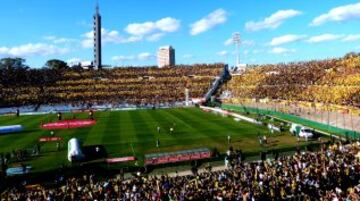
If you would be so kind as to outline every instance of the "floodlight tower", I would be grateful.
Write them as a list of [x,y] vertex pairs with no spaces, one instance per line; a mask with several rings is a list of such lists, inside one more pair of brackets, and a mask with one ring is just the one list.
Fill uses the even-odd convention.
[[239,32],[235,32],[234,34],[233,32],[233,36],[232,38],[234,45],[235,43],[236,53],[236,66],[237,68],[240,64],[240,62],[239,49],[241,41],[240,38],[240,34]]

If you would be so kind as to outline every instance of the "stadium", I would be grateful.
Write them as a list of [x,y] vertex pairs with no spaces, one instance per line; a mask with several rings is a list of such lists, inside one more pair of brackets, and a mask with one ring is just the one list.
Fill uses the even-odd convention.
[[[158,55],[159,66],[119,66],[107,67],[101,63],[101,19],[98,6],[94,15],[94,61],[86,68],[80,64],[71,66],[59,60],[48,61],[44,68],[27,67],[24,59],[7,57],[0,59],[0,184],[1,200],[197,200],[360,200],[360,54],[352,52],[341,57],[273,64],[261,64],[241,65],[237,56],[235,66],[223,62],[175,65],[175,50],[170,47],[160,47]],[[234,33],[232,40],[238,52],[240,43],[239,33]],[[168,53],[168,63],[160,67],[164,48]]]

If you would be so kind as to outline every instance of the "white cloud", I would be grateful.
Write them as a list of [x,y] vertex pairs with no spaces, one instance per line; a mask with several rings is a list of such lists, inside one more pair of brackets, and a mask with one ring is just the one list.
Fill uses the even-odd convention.
[[25,57],[30,56],[42,56],[53,55],[64,54],[69,52],[69,49],[65,48],[61,48],[54,45],[42,43],[36,43],[34,44],[32,43],[22,45],[13,47],[0,47],[0,55],[5,56]]
[[162,37],[166,34],[164,33],[163,33],[159,32],[161,33],[156,33],[151,35],[146,38],[148,41],[157,41],[161,39],[161,37]]
[[226,50],[222,50],[224,51],[217,52],[217,55],[222,56],[227,56],[229,54]]
[[142,40],[142,37],[140,36],[130,36],[126,38],[123,38],[120,43],[129,43],[136,42]]
[[118,56],[114,56],[111,58],[113,61],[120,62],[126,61],[135,60],[136,57],[134,56],[127,56],[122,55]]
[[137,59],[140,60],[149,60],[156,57],[153,56],[153,55],[147,52],[143,52],[143,53],[138,54]]
[[0,47],[0,55],[6,56],[4,55],[8,56],[9,50],[9,48],[7,47]]
[[154,22],[147,22],[143,23],[135,23],[127,25],[127,27],[125,29],[126,32],[133,35],[137,35],[140,36],[148,34],[152,32],[156,29],[155,24]]
[[193,57],[194,56],[190,54],[186,54],[182,56],[184,59],[189,59]]
[[79,58],[73,58],[69,59],[66,61],[69,66],[78,65],[76,64],[82,63],[80,64],[87,66],[85,65],[90,65],[91,63],[92,62],[88,60],[84,60]]
[[245,40],[240,42],[242,43],[240,44],[247,46],[252,46],[256,43],[252,40]]
[[307,36],[303,35],[301,35],[287,34],[289,35],[285,35],[273,38],[269,44],[271,46],[276,46],[284,44],[298,41],[303,39]]
[[142,52],[144,53],[139,53],[139,54],[135,56],[133,55],[129,55],[127,56],[125,55],[114,56],[110,59],[116,62],[134,61],[136,60],[140,61],[149,60],[155,58],[155,56],[150,53],[146,52]]
[[339,39],[343,37],[343,35],[327,34],[322,34],[320,35],[314,36],[309,38],[307,41],[307,42],[312,43],[316,43],[328,41],[331,41]]
[[132,35],[138,36],[142,36],[149,35],[155,33],[159,33],[163,32],[164,33],[168,32],[168,33],[177,31],[180,27],[180,20],[175,19],[170,17],[166,17],[154,22],[150,21],[142,23],[133,23],[128,25],[125,29],[126,32]]
[[275,47],[271,49],[270,52],[270,53],[277,54],[288,54],[296,52],[296,50],[294,49],[289,49],[281,47]]
[[91,48],[93,45],[93,40],[91,39],[84,39],[81,43],[82,47],[87,48]]
[[[101,31],[102,44],[106,44],[111,43],[115,44],[126,43],[136,42],[142,40],[142,37],[140,36],[131,36],[127,37],[127,38],[120,35],[118,31],[114,30],[108,30],[104,28],[102,28]],[[92,48],[93,46],[93,31],[90,31],[82,35],[84,38],[81,43],[83,48]]]
[[274,13],[268,17],[267,17],[263,20],[255,22],[254,21],[250,21],[245,24],[245,29],[249,31],[258,31],[264,29],[274,29],[280,26],[284,21],[288,19],[302,14],[302,12],[296,10],[290,9],[286,10],[280,10],[275,13]]
[[163,18],[157,21],[156,22],[155,24],[158,29],[164,32],[173,32],[177,31],[180,27],[180,20],[175,19],[170,17],[165,17],[167,18]]
[[356,41],[360,39],[360,34],[354,34],[356,35],[349,34],[351,35],[348,35],[341,40],[344,42],[351,42]]
[[69,64],[74,64],[78,63],[82,61],[80,58],[70,58],[72,59],[68,59],[66,62]]
[[225,46],[228,46],[233,44],[233,40],[234,39],[231,38],[227,39],[224,43]]
[[47,40],[51,41],[56,39],[58,37],[54,36],[44,36],[44,39]]
[[[142,23],[133,23],[126,26],[125,30],[129,35],[125,37],[121,35],[118,31],[114,30],[109,30],[102,28],[101,32],[102,38],[102,43],[104,44],[111,43],[115,44],[136,42],[145,39],[148,41],[157,41],[167,33],[173,32],[177,31],[180,27],[180,20],[175,19],[170,17],[166,17],[154,22],[149,21]],[[84,48],[89,48],[93,47],[93,31],[90,31],[82,35],[84,38],[81,43]]]
[[314,19],[313,20],[310,25],[313,26],[318,26],[331,21],[339,22],[344,21],[355,19],[360,19],[360,2],[358,3],[345,5],[343,6],[336,7],[332,9],[328,12],[319,16]]
[[48,41],[50,41],[55,44],[60,44],[67,43],[76,42],[76,39],[62,37],[52,36],[45,36],[44,39]]
[[203,18],[197,21],[190,25],[191,28],[190,33],[192,35],[196,35],[209,30],[210,29],[220,24],[222,24],[226,22],[227,18],[227,12],[223,9],[217,9]]
[[124,38],[121,37],[118,31],[113,30],[111,31],[107,31],[106,29],[102,29],[101,32],[102,37],[101,40],[102,38],[102,43],[121,43],[125,41]]

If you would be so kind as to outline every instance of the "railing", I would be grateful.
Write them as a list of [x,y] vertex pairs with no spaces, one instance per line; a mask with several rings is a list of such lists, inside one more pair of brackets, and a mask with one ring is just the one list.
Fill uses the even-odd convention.
[[277,111],[266,109],[264,109],[249,107],[238,105],[233,105],[223,104],[221,107],[224,109],[238,112],[256,114],[273,116],[284,120],[299,124],[326,132],[330,134],[336,135],[342,137],[354,139],[360,139],[360,133],[358,132],[346,129],[340,128],[326,124],[321,123],[293,115]]

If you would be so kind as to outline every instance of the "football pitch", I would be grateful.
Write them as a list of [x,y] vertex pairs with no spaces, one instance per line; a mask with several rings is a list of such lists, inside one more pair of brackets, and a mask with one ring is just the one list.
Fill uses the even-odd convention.
[[[241,121],[239,123],[232,118],[205,112],[197,108],[177,108],[175,109],[147,109],[123,111],[109,111],[95,112],[94,116],[97,122],[94,126],[88,127],[63,130],[55,130],[54,135],[63,138],[60,151],[57,150],[56,142],[47,142],[41,144],[40,154],[37,156],[32,156],[29,160],[25,161],[26,165],[31,165],[34,171],[40,171],[49,170],[60,167],[62,165],[68,166],[71,164],[67,160],[67,141],[72,138],[77,138],[82,142],[83,146],[98,145],[103,145],[108,155],[108,158],[116,157],[131,156],[135,155],[137,157],[139,166],[143,164],[144,154],[152,153],[165,152],[206,147],[211,149],[215,148],[221,152],[225,152],[231,145],[234,149],[240,149],[244,152],[255,152],[264,150],[265,148],[259,145],[258,134],[269,136],[269,143],[266,148],[267,149],[294,147],[298,144],[297,139],[288,133],[276,134],[269,134],[267,127],[256,125]],[[0,135],[0,153],[10,152],[20,149],[27,149],[32,150],[38,142],[40,137],[50,136],[50,131],[41,129],[39,124],[58,120],[55,113],[47,115],[21,116],[20,117],[8,116],[0,117],[0,126],[20,124],[24,126],[24,130],[20,133],[4,134]],[[75,115],[76,119],[84,119],[88,118],[88,113],[79,113]],[[75,117],[70,113],[65,113],[62,119],[71,119]],[[160,142],[160,147],[156,147],[156,142],[158,138]],[[227,135],[231,135],[231,142],[229,145]],[[169,131],[171,127],[175,130],[171,135]],[[156,129],[160,126],[160,132]]]

